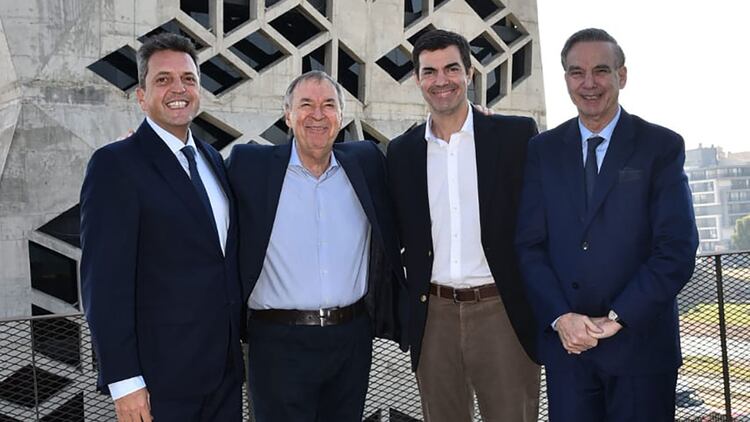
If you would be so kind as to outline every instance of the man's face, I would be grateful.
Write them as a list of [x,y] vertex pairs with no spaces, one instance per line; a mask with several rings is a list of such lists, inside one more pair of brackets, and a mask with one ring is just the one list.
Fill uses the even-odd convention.
[[619,90],[625,87],[627,76],[627,69],[623,66],[617,67],[615,50],[614,45],[608,42],[597,42],[580,42],[574,45],[569,52],[566,59],[565,80],[570,97],[577,108],[580,118],[586,127],[595,132],[602,129],[617,114]]
[[292,102],[289,109],[285,111],[285,117],[286,123],[293,131],[300,154],[308,156],[319,156],[330,151],[341,126],[342,120],[342,114],[335,88],[328,80],[307,79],[299,83],[292,92]]
[[416,76],[416,81],[422,92],[424,98],[433,114],[452,114],[461,110],[467,101],[467,88],[471,80],[473,69],[466,70],[462,62],[459,49],[452,45],[446,48],[432,51],[422,51],[419,56],[420,67]]
[[168,50],[163,50],[155,53],[148,59],[148,70],[145,80],[145,88],[141,87],[137,88],[136,93],[138,101],[143,111],[158,125],[182,140],[186,140],[189,125],[198,112],[200,103],[199,90],[199,80],[197,68],[191,57],[187,53]]

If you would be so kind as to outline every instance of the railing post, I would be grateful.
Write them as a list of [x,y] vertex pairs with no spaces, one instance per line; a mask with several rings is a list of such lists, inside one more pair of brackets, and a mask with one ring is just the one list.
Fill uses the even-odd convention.
[[731,422],[733,419],[731,408],[731,398],[729,372],[728,352],[727,347],[727,338],[725,314],[723,285],[722,258],[721,254],[714,257],[715,265],[717,289],[717,296],[719,319],[720,340],[722,360],[722,369],[725,400],[725,408],[726,420]]

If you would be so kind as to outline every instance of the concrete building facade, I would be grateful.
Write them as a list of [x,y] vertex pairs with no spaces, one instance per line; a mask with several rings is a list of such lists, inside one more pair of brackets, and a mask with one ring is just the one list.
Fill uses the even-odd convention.
[[348,139],[372,139],[384,146],[391,139],[426,117],[426,109],[413,78],[410,51],[416,38],[431,27],[455,30],[471,41],[476,76],[470,94],[474,102],[490,106],[499,112],[526,115],[545,125],[543,84],[535,0],[158,0],[45,1],[9,0],[0,2],[0,280],[0,318],[29,315],[33,313],[66,313],[80,310],[78,271],[78,198],[85,167],[93,151],[138,126],[144,116],[135,101],[135,54],[144,36],[161,31],[178,32],[191,37],[198,47],[203,91],[202,111],[193,126],[194,133],[214,144],[226,158],[234,143],[278,143],[287,140],[282,115],[282,93],[289,82],[303,71],[320,68],[329,72],[347,89],[342,137]]

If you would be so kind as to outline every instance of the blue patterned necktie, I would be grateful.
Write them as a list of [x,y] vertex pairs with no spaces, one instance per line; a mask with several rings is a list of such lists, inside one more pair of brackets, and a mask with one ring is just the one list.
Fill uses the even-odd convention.
[[588,210],[592,203],[593,199],[593,195],[596,179],[598,173],[596,149],[605,139],[599,136],[595,136],[587,139],[587,157],[584,169],[584,180],[586,192],[586,210]]
[[208,195],[197,168],[195,157],[196,152],[192,146],[185,146],[180,150],[187,159],[191,181],[197,193],[207,212],[209,219],[214,230],[218,234],[213,212]]

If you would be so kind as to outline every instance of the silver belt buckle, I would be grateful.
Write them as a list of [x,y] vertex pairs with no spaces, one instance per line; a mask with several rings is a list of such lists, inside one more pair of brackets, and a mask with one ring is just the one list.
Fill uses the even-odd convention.
[[321,308],[320,310],[319,308],[319,323],[321,327],[327,326],[326,321],[330,318],[331,312],[331,310],[336,308],[324,308],[326,309]]

